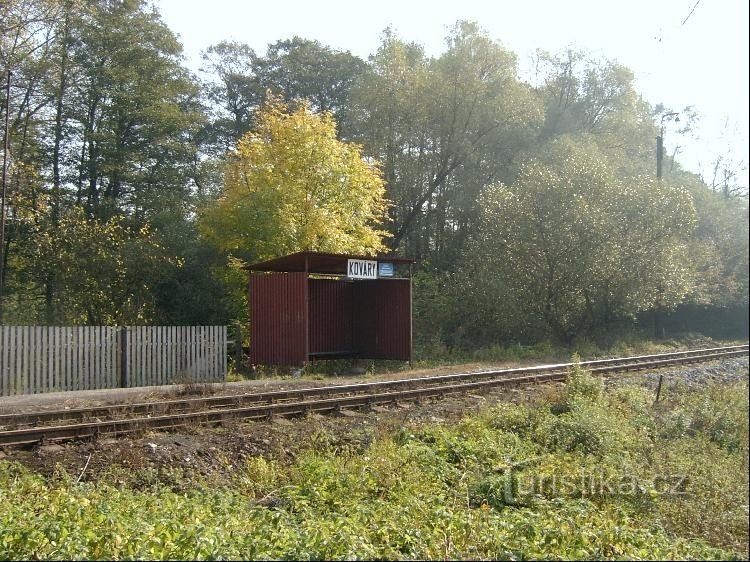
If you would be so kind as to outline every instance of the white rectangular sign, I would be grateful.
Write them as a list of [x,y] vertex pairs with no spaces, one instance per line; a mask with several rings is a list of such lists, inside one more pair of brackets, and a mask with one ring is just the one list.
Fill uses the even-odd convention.
[[347,277],[355,279],[377,279],[377,261],[356,259],[348,259],[347,270]]

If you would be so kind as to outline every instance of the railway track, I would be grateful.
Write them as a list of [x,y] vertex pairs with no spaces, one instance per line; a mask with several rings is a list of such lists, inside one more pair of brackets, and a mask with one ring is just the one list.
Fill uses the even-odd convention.
[[[435,397],[496,386],[512,386],[565,380],[572,363],[559,364],[361,383],[304,388],[241,395],[197,397],[140,403],[123,404],[30,413],[0,415],[0,447],[17,447],[40,443],[120,435],[151,429],[167,430],[187,425],[219,425],[232,420],[257,420],[277,416],[291,417],[313,412],[330,412],[345,408],[358,408],[373,405]],[[748,345],[742,345],[609,359],[581,361],[579,365],[597,374],[654,369],[748,354]]]

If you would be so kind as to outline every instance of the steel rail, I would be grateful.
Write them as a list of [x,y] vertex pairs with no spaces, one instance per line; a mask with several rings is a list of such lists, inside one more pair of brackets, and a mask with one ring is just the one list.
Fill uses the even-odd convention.
[[[255,420],[268,418],[272,416],[293,416],[313,412],[327,412],[344,408],[354,408],[372,405],[440,396],[494,386],[509,386],[565,380],[571,363],[557,365],[505,370],[501,371],[506,375],[512,371],[514,375],[464,382],[457,378],[451,379],[452,384],[431,385],[388,392],[381,391],[322,398],[315,400],[303,399],[291,402],[269,402],[264,404],[144,417],[89,422],[55,426],[25,428],[0,431],[0,446],[17,446],[33,444],[42,441],[59,441],[107,435],[120,435],[150,429],[169,429],[189,424],[210,425],[223,424],[231,420]],[[670,354],[659,354],[656,359],[644,360],[645,356],[625,358],[614,360],[601,360],[580,363],[594,373],[606,374],[614,372],[650,369],[737,356],[748,353],[747,346],[735,346],[729,351],[695,350],[703,353],[679,352],[680,357],[664,357]],[[424,378],[382,382],[412,382]],[[485,375],[492,371],[475,373]],[[313,390],[321,390],[330,387],[321,387]]]
[[[346,395],[377,390],[407,388],[424,385],[442,385],[456,381],[503,377],[557,370],[567,371],[574,363],[566,363],[442,375],[338,385],[328,385],[266,392],[204,397],[196,397],[149,402],[117,404],[80,408],[0,415],[0,427],[15,428],[61,422],[69,420],[86,420],[141,415],[145,416],[187,413],[209,409],[223,409],[261,403],[273,403],[281,401],[302,400],[318,396]],[[586,368],[636,362],[650,361],[716,353],[744,352],[748,350],[748,345],[740,345],[618,358],[581,361],[580,366]]]

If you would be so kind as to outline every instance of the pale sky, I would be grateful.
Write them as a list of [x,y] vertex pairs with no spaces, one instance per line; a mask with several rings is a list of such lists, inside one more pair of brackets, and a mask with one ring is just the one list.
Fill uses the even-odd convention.
[[[748,0],[696,0],[664,0],[560,0],[453,0],[382,0],[375,2],[335,0],[298,1],[184,0],[154,0],[166,24],[182,39],[188,66],[196,71],[200,66],[200,51],[224,39],[245,42],[262,55],[269,43],[299,35],[351,53],[365,59],[377,49],[383,29],[391,25],[401,38],[422,44],[429,55],[439,55],[444,49],[444,37],[457,19],[473,19],[494,38],[518,55],[522,70],[529,67],[530,57],[537,48],[555,52],[571,46],[619,61],[635,72],[637,89],[652,105],[661,102],[677,111],[692,104],[702,117],[697,130],[698,138],[679,139],[685,150],[678,159],[691,171],[703,172],[709,182],[708,164],[719,154],[731,150],[733,159],[748,162],[748,49]],[[667,125],[664,139],[668,149],[674,145],[676,125]],[[731,135],[722,134],[727,118]]]

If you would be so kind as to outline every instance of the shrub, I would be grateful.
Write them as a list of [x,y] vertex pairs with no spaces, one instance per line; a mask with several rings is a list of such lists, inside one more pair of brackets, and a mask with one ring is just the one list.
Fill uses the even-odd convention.
[[598,401],[602,397],[604,390],[604,383],[602,378],[593,376],[589,371],[581,367],[579,354],[574,354],[571,360],[573,364],[569,369],[564,396],[568,407],[572,406],[575,401],[580,400],[590,402]]

